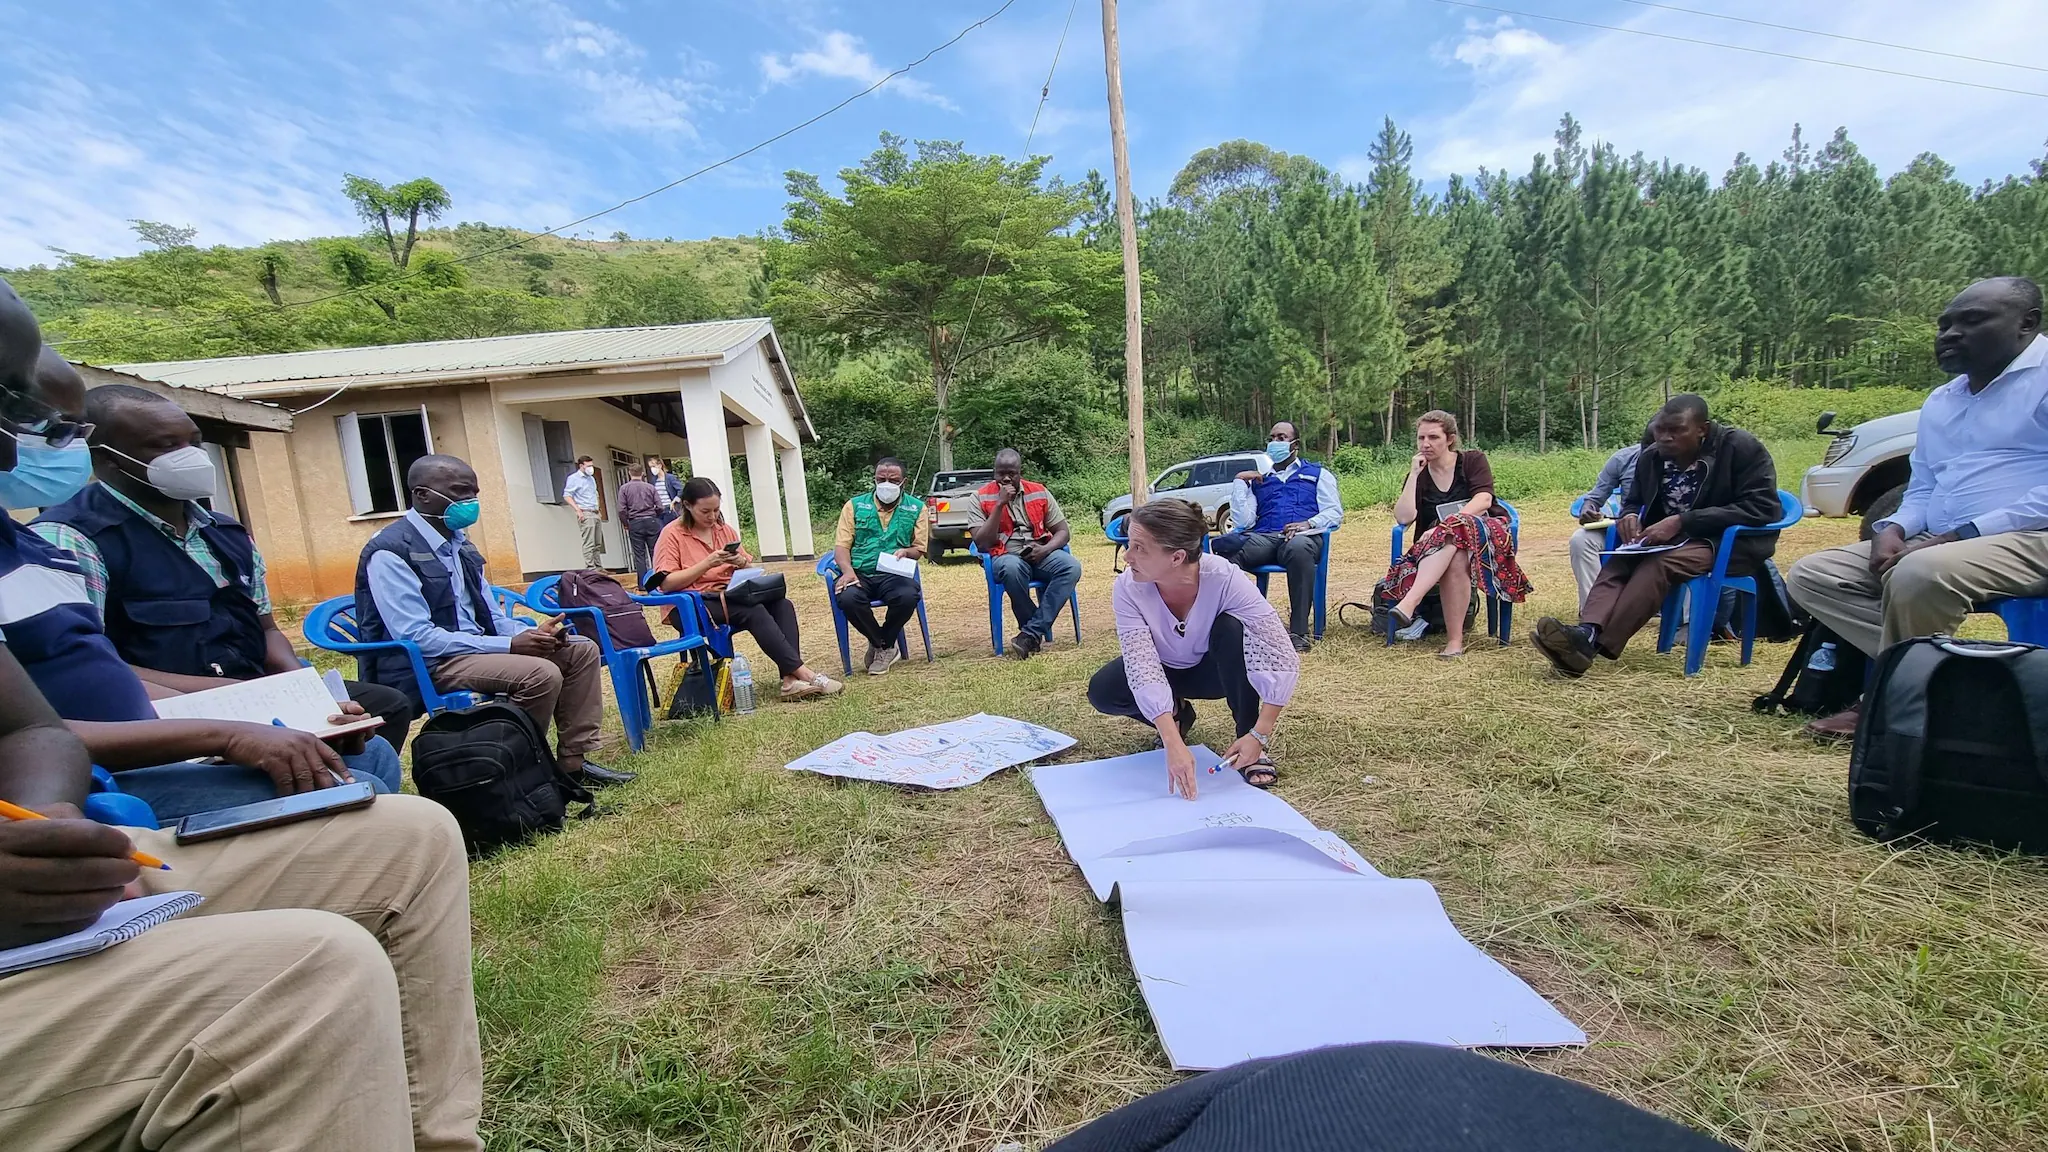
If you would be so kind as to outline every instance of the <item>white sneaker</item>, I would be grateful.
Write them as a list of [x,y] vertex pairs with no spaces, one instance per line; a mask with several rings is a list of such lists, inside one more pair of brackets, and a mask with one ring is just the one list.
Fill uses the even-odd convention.
[[878,650],[868,665],[868,673],[873,676],[881,676],[886,674],[889,669],[900,657],[900,651],[895,647],[891,646]]
[[817,673],[812,681],[818,688],[821,695],[830,696],[839,694],[843,689],[843,683],[829,677],[822,673]]

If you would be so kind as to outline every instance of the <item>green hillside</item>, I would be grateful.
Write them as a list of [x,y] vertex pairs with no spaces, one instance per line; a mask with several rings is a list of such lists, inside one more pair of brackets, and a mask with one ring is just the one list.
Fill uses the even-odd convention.
[[539,330],[674,323],[758,313],[765,307],[764,242],[746,238],[691,241],[567,239],[478,223],[424,231],[402,270],[384,250],[382,236],[332,237],[240,248],[169,243],[137,256],[108,259],[66,253],[55,264],[0,271],[33,305],[51,338],[75,358],[104,363],[288,351],[315,347],[499,335]]

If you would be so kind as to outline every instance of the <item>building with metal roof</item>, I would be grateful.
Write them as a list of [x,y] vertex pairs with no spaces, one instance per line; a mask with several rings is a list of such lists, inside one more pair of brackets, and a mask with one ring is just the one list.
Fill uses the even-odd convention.
[[[817,437],[770,320],[744,319],[684,325],[546,333],[106,367],[198,400],[203,394],[273,406],[288,418],[287,430],[251,433],[242,510],[265,553],[273,595],[282,601],[309,601],[352,591],[359,548],[384,522],[406,511],[405,470],[419,456],[435,452],[463,457],[478,471],[484,516],[471,533],[496,579],[508,582],[581,567],[576,520],[560,491],[578,456],[591,456],[600,466],[607,566],[623,570],[631,565],[629,540],[613,506],[629,466],[650,456],[688,461],[687,473],[713,478],[724,492],[727,518],[754,529],[763,559],[809,558],[814,545],[801,448]],[[748,509],[736,507],[733,456],[744,456],[752,500]]]

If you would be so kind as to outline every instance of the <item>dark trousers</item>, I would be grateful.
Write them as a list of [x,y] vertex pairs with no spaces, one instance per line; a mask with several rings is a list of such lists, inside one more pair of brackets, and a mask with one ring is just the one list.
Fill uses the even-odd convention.
[[1180,1082],[1110,1113],[1053,1144],[1048,1152],[1394,1152],[1729,1152],[1728,1146],[1580,1084],[1455,1048],[1409,1043],[1381,1043],[1322,1048],[1291,1056],[1250,1061]]
[[1630,638],[1660,611],[1664,598],[1675,585],[1710,572],[1715,558],[1715,545],[1695,539],[1674,550],[1638,558],[1609,557],[1587,595],[1579,616],[1581,623],[1599,626],[1598,649],[1610,658],[1617,658]]
[[1294,636],[1310,636],[1310,614],[1313,604],[1316,570],[1325,542],[1321,534],[1286,537],[1279,533],[1244,532],[1227,534],[1213,539],[1211,547],[1216,555],[1233,561],[1246,571],[1277,564],[1285,568],[1289,599],[1289,630]]
[[344,688],[351,700],[362,706],[366,713],[384,718],[385,724],[374,733],[383,737],[396,750],[402,751],[407,738],[409,726],[416,716],[415,710],[403,692],[378,684],[344,680]]
[[636,578],[643,577],[651,568],[654,548],[664,523],[657,517],[651,516],[627,522],[626,526],[629,539],[632,559],[632,573]]
[[[859,575],[856,582],[835,592],[835,599],[853,628],[877,649],[892,647],[899,642],[904,624],[915,612],[921,597],[921,586],[915,579],[877,571]],[[883,601],[886,614],[878,624],[870,603],[876,600]]]
[[[1218,615],[1209,635],[1208,647],[1201,661],[1191,668],[1163,668],[1176,708],[1186,700],[1227,700],[1240,738],[1252,729],[1260,713],[1261,699],[1246,675],[1243,625],[1237,618],[1226,613]],[[1121,656],[1100,668],[1090,681],[1088,693],[1091,706],[1104,715],[1128,717],[1150,725],[1153,718],[1142,715],[1128,680],[1125,662]]]
[[786,596],[765,605],[726,605],[717,594],[708,594],[704,597],[707,612],[713,622],[751,635],[783,677],[792,676],[804,663],[800,650],[799,626],[795,609]]

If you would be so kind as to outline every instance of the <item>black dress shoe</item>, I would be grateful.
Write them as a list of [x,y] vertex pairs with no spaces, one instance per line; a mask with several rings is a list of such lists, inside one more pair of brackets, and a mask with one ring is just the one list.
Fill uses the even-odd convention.
[[570,775],[571,779],[591,789],[601,789],[626,784],[638,778],[636,773],[619,771],[606,768],[594,762],[586,760],[581,771]]

